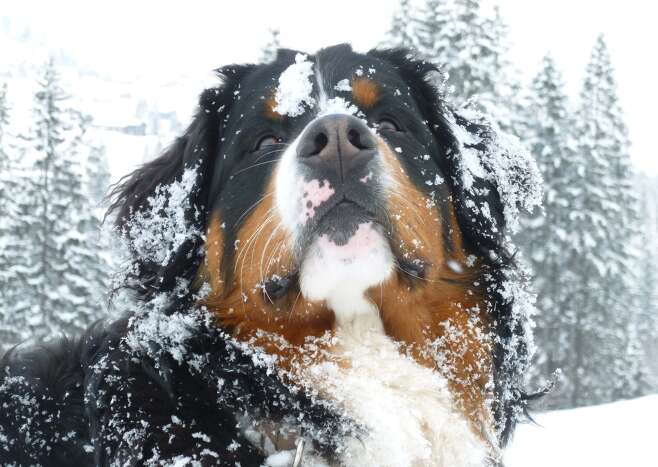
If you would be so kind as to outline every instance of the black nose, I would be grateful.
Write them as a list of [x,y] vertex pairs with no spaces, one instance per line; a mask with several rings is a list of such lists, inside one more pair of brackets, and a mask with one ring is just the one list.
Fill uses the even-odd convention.
[[334,169],[342,182],[348,176],[359,176],[363,169],[376,153],[376,141],[372,133],[363,121],[353,116],[340,114],[322,117],[313,122],[305,131],[298,145],[297,154],[303,163],[316,168]]

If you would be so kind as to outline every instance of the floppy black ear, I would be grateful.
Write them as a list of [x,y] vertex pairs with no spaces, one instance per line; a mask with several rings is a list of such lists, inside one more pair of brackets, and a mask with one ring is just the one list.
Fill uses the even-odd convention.
[[131,266],[124,285],[134,288],[143,299],[159,291],[173,290],[181,279],[191,281],[199,265],[198,252],[207,221],[209,192],[219,188],[210,186],[215,166],[221,162],[218,156],[222,135],[222,128],[230,110],[235,91],[241,80],[251,69],[252,65],[233,65],[217,70],[222,83],[219,87],[207,89],[201,94],[198,109],[192,122],[184,133],[161,155],[122,179],[111,191],[112,203],[108,212],[116,215],[115,225],[128,247]]

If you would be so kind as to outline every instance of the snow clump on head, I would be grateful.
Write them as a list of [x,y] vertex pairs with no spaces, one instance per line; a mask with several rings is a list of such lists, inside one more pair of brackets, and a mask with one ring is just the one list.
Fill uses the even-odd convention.
[[316,103],[311,94],[312,94],[313,85],[311,79],[313,75],[313,63],[309,61],[307,55],[298,53],[295,58],[295,63],[289,66],[279,77],[279,84],[276,90],[275,98],[276,104],[275,111],[280,114],[295,117],[304,114],[304,103],[310,107]]

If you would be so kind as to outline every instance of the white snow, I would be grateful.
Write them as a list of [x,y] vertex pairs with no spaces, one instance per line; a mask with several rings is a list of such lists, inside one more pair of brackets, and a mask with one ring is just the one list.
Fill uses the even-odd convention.
[[658,414],[658,394],[632,400],[622,401],[604,405],[544,413],[534,416],[538,425],[522,425],[518,427],[513,443],[507,451],[505,458],[505,467],[582,467],[586,466],[599,467],[655,467],[658,463],[658,457],[656,453],[657,432],[655,419]]
[[287,115],[293,117],[304,114],[304,105],[313,106],[315,101],[312,95],[313,85],[311,78],[313,75],[313,63],[309,61],[307,55],[298,53],[295,59],[295,63],[289,66],[279,77],[279,84],[276,91],[275,98],[277,104],[274,110],[282,115]]
[[[520,211],[532,212],[535,207],[541,205],[543,180],[534,157],[525,149],[517,138],[502,131],[497,124],[478,111],[470,107],[459,108],[457,114],[469,121],[489,128],[488,134],[475,135],[452,120],[451,128],[460,145],[460,160],[462,165],[461,184],[468,190],[472,190],[476,179],[494,181],[503,206],[507,227],[513,233],[518,230]],[[469,147],[469,145],[485,144],[485,152]]]
[[334,89],[338,91],[344,91],[348,92],[352,90],[349,79],[346,78],[341,80],[335,85]]
[[155,194],[148,198],[149,209],[145,209],[133,214],[126,231],[121,233],[129,240],[131,249],[141,258],[165,265],[171,257],[185,241],[200,234],[191,226],[185,216],[190,210],[190,195],[195,187],[197,172],[196,168],[184,170],[180,181],[175,181],[168,185],[160,185],[155,190]]
[[362,116],[362,114],[356,106],[350,102],[346,100],[341,97],[335,97],[324,101],[320,112],[316,118],[324,117],[325,115],[338,114],[355,115]]

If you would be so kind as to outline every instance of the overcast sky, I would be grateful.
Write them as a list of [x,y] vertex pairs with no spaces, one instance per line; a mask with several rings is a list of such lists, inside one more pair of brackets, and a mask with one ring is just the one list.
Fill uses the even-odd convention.
[[[292,0],[262,1],[245,0],[223,1],[81,1],[59,0],[55,1],[1,0],[0,14],[27,23],[53,47],[65,49],[78,59],[101,72],[128,79],[137,74],[157,74],[168,76],[204,74],[210,78],[209,70],[225,63],[253,60],[257,57],[270,27],[280,27],[282,45],[309,51],[338,42],[351,42],[357,49],[366,50],[379,42],[388,28],[398,0],[357,1],[353,0],[296,1]],[[658,0],[484,0],[487,5],[498,3],[510,27],[513,59],[525,75],[530,76],[535,73],[541,57],[549,50],[561,67],[571,94],[577,96],[584,68],[596,36],[601,32],[606,35],[616,69],[620,95],[633,142],[633,157],[641,171],[658,175],[658,153],[654,141],[655,112],[658,105],[658,52]]]

